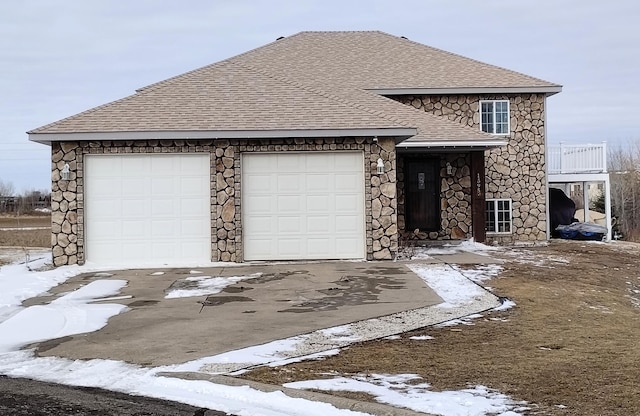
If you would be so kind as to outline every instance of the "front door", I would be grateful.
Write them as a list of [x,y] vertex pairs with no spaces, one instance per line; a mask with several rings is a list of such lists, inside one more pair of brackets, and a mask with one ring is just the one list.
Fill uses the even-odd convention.
[[409,159],[405,159],[405,173],[404,177],[405,195],[405,203],[406,229],[410,231],[416,229],[423,231],[438,231],[440,228],[440,190],[439,159],[423,158]]

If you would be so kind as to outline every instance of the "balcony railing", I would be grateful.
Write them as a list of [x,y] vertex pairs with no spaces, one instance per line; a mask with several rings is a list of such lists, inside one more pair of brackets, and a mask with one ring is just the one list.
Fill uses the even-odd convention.
[[606,155],[607,157],[606,142],[598,144],[570,145],[562,143],[558,145],[548,145],[548,174],[554,174],[594,173],[607,173],[607,168]]

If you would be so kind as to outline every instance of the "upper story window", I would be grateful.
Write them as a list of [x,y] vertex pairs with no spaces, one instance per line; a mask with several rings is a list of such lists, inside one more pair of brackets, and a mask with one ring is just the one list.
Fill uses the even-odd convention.
[[480,101],[480,105],[481,127],[482,131],[492,134],[503,134],[505,135],[510,133],[509,100],[493,100],[491,101]]

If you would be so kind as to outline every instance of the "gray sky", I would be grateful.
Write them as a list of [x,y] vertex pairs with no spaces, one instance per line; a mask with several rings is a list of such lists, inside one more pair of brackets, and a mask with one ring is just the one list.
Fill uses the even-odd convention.
[[369,0],[365,1],[335,0],[111,0],[22,0],[0,2],[0,181],[12,183],[18,192],[50,188],[49,146],[28,142],[26,131],[133,93],[135,89],[226,58],[303,30],[379,30],[564,85],[563,92],[548,99],[548,142],[592,143],[607,140],[610,146],[619,146],[640,139],[638,100],[640,96],[640,4],[637,0],[548,0],[526,1],[500,0]]

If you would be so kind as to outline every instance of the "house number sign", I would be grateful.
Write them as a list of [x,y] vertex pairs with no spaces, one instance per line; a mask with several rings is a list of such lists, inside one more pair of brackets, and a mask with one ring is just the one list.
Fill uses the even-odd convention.
[[477,173],[476,188],[476,192],[478,197],[481,197],[482,195],[482,183],[480,173]]
[[424,190],[425,188],[425,173],[421,173],[418,173],[418,189],[420,190]]

